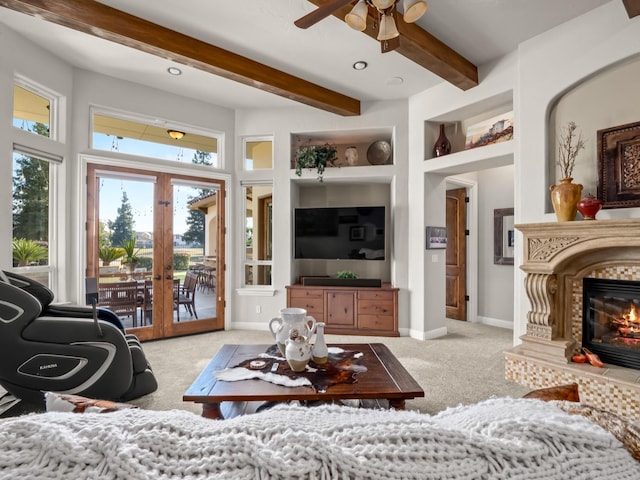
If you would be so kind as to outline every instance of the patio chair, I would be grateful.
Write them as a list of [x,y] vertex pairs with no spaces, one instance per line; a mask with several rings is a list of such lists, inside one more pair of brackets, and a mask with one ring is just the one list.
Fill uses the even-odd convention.
[[180,321],[180,306],[184,305],[187,311],[198,320],[198,318],[195,307],[195,297],[198,275],[192,272],[187,272],[183,285],[176,288],[174,283],[174,307],[177,312],[177,321]]
[[142,296],[140,318],[141,316],[141,326],[150,325],[152,324],[153,296],[153,280],[145,280],[144,282]]
[[126,317],[131,316],[133,328],[137,326],[137,308],[139,304],[138,295],[138,283],[134,281],[130,282],[101,283],[99,286],[99,297],[98,301],[99,305],[112,311],[120,317]]

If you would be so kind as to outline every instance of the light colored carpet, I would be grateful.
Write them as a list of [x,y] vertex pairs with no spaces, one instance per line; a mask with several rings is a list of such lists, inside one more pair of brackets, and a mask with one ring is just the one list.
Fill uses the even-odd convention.
[[[448,335],[440,339],[421,341],[405,337],[398,338],[327,335],[327,343],[355,343],[364,342],[385,343],[425,391],[425,397],[408,401],[406,408],[419,410],[425,413],[435,413],[449,407],[477,402],[495,396],[520,397],[531,389],[506,381],[504,377],[504,351],[512,346],[512,331],[479,324],[447,320]],[[273,344],[272,335],[266,331],[232,330],[143,343],[143,348],[158,379],[159,387],[156,392],[131,402],[143,408],[157,410],[180,409],[201,413],[201,405],[182,401],[183,394],[224,343]]]

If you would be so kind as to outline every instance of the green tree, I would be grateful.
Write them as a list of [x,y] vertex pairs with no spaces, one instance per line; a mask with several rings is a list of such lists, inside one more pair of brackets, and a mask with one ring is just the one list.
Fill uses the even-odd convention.
[[[20,154],[14,161],[13,192],[13,237],[43,242],[48,242],[49,182],[49,162],[38,158]],[[49,136],[49,130],[47,125],[40,123],[35,123],[31,131],[42,136]]]
[[[186,222],[188,228],[187,229],[182,236],[185,242],[200,246],[203,246],[205,241],[205,216],[203,212],[199,210],[189,210]],[[196,151],[192,159],[192,163],[202,165],[212,165],[211,160],[211,154],[208,152]],[[201,189],[197,196],[190,196],[190,200],[209,193],[209,190]]]
[[107,229],[107,225],[101,221],[99,223],[99,248],[102,248],[111,246],[111,232]]
[[121,205],[118,209],[116,219],[112,221],[108,220],[109,228],[111,231],[111,241],[112,245],[119,246],[123,245],[127,241],[135,237],[133,213],[127,194],[123,190]]

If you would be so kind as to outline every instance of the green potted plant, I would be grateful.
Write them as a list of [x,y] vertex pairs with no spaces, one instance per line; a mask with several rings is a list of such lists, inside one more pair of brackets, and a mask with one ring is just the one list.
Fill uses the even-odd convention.
[[316,169],[318,176],[318,180],[322,182],[325,169],[327,165],[332,166],[337,159],[337,150],[335,146],[327,143],[323,145],[308,145],[300,147],[296,153],[295,162],[295,168],[297,176],[302,176],[302,168]]
[[12,241],[12,253],[13,259],[19,267],[27,266],[32,262],[38,262],[42,260],[46,260],[48,257],[48,251],[46,247],[34,241],[23,238],[14,238]]
[[348,279],[354,279],[359,278],[357,274],[351,271],[338,271],[336,275],[337,278]]
[[124,253],[124,256],[122,260],[123,264],[128,266],[130,272],[133,272],[138,261],[138,256],[139,250],[135,248],[136,239],[132,237],[132,238],[123,242],[121,247]]
[[123,257],[126,254],[122,248],[108,246],[104,246],[99,248],[99,257],[102,262],[103,266],[109,266],[110,263]]

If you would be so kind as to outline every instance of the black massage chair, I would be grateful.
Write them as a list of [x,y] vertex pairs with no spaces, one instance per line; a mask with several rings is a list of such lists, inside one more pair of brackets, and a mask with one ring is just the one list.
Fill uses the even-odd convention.
[[50,305],[54,298],[53,292],[43,285],[15,273],[0,271],[0,384],[15,397],[33,403],[44,404],[44,391],[60,392],[116,401],[127,401],[155,391],[157,387],[157,382],[138,340],[134,335],[126,334],[119,318],[110,310],[85,307]]

